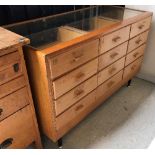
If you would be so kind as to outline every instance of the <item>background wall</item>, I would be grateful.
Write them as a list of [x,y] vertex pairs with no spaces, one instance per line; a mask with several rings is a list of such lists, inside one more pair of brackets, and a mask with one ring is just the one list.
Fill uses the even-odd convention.
[[141,78],[152,82],[155,83],[155,5],[128,5],[125,7],[132,8],[133,8],[141,10],[145,10],[152,11],[154,15],[152,20],[152,24],[150,33],[149,34],[148,43],[146,49],[145,55],[142,67],[140,72],[137,76]]

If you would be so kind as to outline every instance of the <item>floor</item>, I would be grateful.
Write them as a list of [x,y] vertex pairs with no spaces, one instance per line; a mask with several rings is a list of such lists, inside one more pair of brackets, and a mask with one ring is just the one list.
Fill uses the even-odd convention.
[[[131,86],[129,87],[124,86],[116,93],[111,97],[102,105],[98,108],[76,127],[72,130],[65,136],[63,138],[63,148],[66,149],[98,149],[96,148],[105,149],[139,149],[148,148],[151,143],[155,137],[155,85],[149,82],[145,81],[141,79],[135,78],[132,82]],[[44,148],[52,149],[53,148],[57,148],[56,144],[52,143],[51,141],[44,137],[43,138],[43,142]]]

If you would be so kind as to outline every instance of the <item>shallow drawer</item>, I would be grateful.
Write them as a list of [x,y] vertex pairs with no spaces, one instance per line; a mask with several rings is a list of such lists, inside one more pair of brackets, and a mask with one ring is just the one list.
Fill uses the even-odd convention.
[[10,64],[14,64],[12,63],[16,62],[20,60],[20,56],[18,51],[16,51],[16,52],[5,55],[0,57],[0,70],[4,69],[6,67]]
[[139,70],[141,66],[142,60],[143,57],[138,58],[136,61],[135,61],[125,68],[123,76],[123,79],[131,79]]
[[124,68],[125,57],[122,58],[111,65],[98,73],[98,85],[99,85],[110,78],[111,77]]
[[143,45],[139,47],[135,50],[128,54],[126,58],[125,65],[126,66],[135,60],[139,57],[143,55],[144,53],[145,48],[146,44],[143,44]]
[[0,55],[1,56],[11,53],[18,51],[18,46],[7,47],[6,49],[6,47],[7,45],[1,42],[0,43],[0,48],[4,48],[5,49],[1,50]]
[[25,86],[26,85],[24,77],[22,77],[24,76],[20,77],[14,80],[10,81],[9,82],[4,84],[0,86],[0,98],[1,98],[9,94],[10,94],[15,91]]
[[31,113],[31,110],[29,106],[28,106],[14,114],[6,119],[0,122],[0,146],[3,148],[8,148],[10,149],[17,148],[15,149],[24,148],[26,147],[33,142],[35,134],[33,129],[34,127],[33,121]]
[[76,87],[72,90],[55,101],[56,115],[58,115],[64,111],[76,102],[86,95],[97,87],[97,75],[96,75],[92,77],[83,83]]
[[141,33],[150,28],[151,18],[152,17],[147,17],[149,18],[144,19],[133,24],[132,24],[131,28],[130,37],[131,38]]
[[0,85],[9,81],[21,75],[22,73],[22,67],[20,62],[18,61],[19,62],[15,62],[15,63],[10,65],[6,68],[4,70],[0,71]]
[[97,98],[99,98],[106,94],[109,90],[110,92],[112,88],[113,89],[115,86],[116,85],[120,82],[121,82],[123,73],[123,70],[121,70],[121,71],[108,80],[97,88]]
[[116,31],[104,36],[104,37],[101,38],[101,43],[100,41],[101,45],[100,45],[101,47],[100,52],[101,54],[107,51],[120,44],[128,40],[129,38],[129,36],[130,26],[126,26],[128,27],[125,27],[121,29]]
[[133,50],[141,45],[146,42],[148,35],[148,31],[145,32],[135,37],[129,41],[128,49],[128,53],[129,52]]
[[14,113],[25,106],[29,104],[29,100],[27,91],[26,87],[25,87],[1,99],[0,100],[0,121]]
[[61,135],[66,132],[74,126],[81,120],[92,110],[95,105],[95,101],[96,91],[93,91],[77,103],[72,107],[70,108],[65,112],[63,114],[56,118],[56,127],[58,131]]
[[72,49],[68,51],[53,58],[49,59],[51,73],[52,79],[53,79],[75,68],[92,59],[96,57],[97,57],[98,53],[99,40],[95,40],[88,43],[83,44],[85,45],[79,45],[81,46]]
[[99,70],[100,70],[106,67],[114,62],[125,55],[127,50],[127,46],[128,42],[126,42],[109,51],[104,54],[99,56]]
[[58,79],[53,82],[54,93],[54,97],[55,99],[59,97],[79,84],[93,75],[97,72],[98,63],[98,59],[96,59],[92,61],[73,71],[62,77]]

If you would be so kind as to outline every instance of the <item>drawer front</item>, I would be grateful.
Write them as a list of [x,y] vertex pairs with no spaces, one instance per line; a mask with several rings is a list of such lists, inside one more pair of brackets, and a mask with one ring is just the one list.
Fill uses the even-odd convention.
[[95,101],[96,91],[93,91],[77,103],[72,107],[68,109],[68,110],[58,117],[56,119],[56,127],[58,131],[59,132],[61,133],[66,132],[74,126],[80,121],[91,111],[91,107],[93,107],[95,103]]
[[99,85],[107,80],[118,72],[124,68],[125,57],[122,58],[113,64],[103,70],[98,73],[98,85]]
[[66,92],[70,90],[79,84],[93,75],[97,72],[98,63],[98,59],[96,59],[92,61],[75,70],[64,76],[58,79],[53,82],[54,94],[54,98],[56,99],[62,95]]
[[5,43],[0,42],[0,48],[3,48],[5,45],[5,47],[2,51],[1,49],[0,56],[3,56],[10,53],[17,52],[18,50],[18,46],[14,46],[6,48],[6,47]]
[[139,57],[143,55],[144,53],[144,49],[145,51],[146,44],[141,45],[143,46],[138,47],[138,48],[127,55],[125,65],[126,66],[131,63]]
[[1,70],[6,67],[10,64],[14,64],[12,63],[16,62],[20,60],[20,56],[17,50],[16,52],[2,56],[0,58],[0,70]]
[[30,107],[28,106],[14,114],[1,122],[0,123],[0,145],[2,148],[6,148],[11,149],[18,148],[18,149],[27,147],[27,146],[33,142],[35,134],[34,131],[34,126]]
[[50,63],[50,68],[52,76],[51,78],[53,79],[77,67],[94,58],[98,56],[98,51],[99,41],[97,40],[95,40],[90,42],[83,45],[82,45],[79,47],[74,48],[69,51],[66,52],[55,57],[51,59],[49,59]]
[[0,86],[0,98],[1,98],[9,94],[10,94],[15,91],[25,86],[26,85],[24,77],[22,77],[24,76],[20,77],[14,80],[10,81],[9,82],[4,84]]
[[142,60],[143,57],[141,57],[139,58],[131,64],[124,69],[123,79],[131,79],[139,70],[141,66]]
[[128,27],[125,27],[121,29],[116,31],[104,36],[104,37],[101,38],[101,43],[100,41],[101,45],[100,54],[104,53],[109,50],[118,45],[128,40],[129,38],[129,36],[130,26],[126,26]]
[[145,31],[150,28],[151,21],[151,17],[149,17],[147,18],[142,20],[133,24],[132,24],[131,28],[130,37],[131,38]]
[[130,52],[138,47],[147,41],[148,33],[148,31],[145,32],[135,37],[129,41],[128,50],[128,52]]
[[108,80],[97,88],[97,98],[100,98],[101,97],[110,91],[112,90],[110,89],[114,89],[112,88],[116,86],[114,85],[117,85],[120,81],[121,83],[123,72],[123,70],[121,70],[121,71]]
[[56,116],[57,115],[58,115],[64,111],[76,102],[86,95],[97,87],[97,75],[96,75],[92,77],[72,90],[55,101]]
[[13,64],[8,66],[7,68],[1,71],[0,72],[0,85],[9,81],[21,75],[22,73],[22,67],[20,62],[17,62]]
[[29,104],[29,100],[27,91],[26,87],[25,87],[1,99],[0,100],[0,121],[11,115],[20,109]]
[[120,58],[124,56],[125,56],[127,50],[127,46],[128,42],[123,43],[122,45],[120,45],[104,54],[99,56],[99,70],[100,70],[106,67],[114,62]]

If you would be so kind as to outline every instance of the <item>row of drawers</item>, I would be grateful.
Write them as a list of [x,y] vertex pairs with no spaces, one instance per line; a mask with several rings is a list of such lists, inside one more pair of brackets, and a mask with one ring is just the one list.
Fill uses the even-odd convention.
[[[97,73],[97,59],[94,60],[83,66],[84,67],[86,67],[86,70],[83,70],[79,69],[81,74],[83,73],[83,77],[82,75],[81,77],[81,79],[75,80],[75,78],[76,76],[71,75],[71,76],[68,74],[65,82],[62,78],[62,82],[60,82],[61,78],[59,79],[58,83],[53,82],[55,83],[54,88],[55,95],[63,94],[65,95],[60,97],[56,98],[58,96],[55,96],[55,100],[54,101],[55,105],[56,115],[59,115],[60,114],[86,95],[97,87],[99,86],[117,73],[125,67],[123,66],[127,66],[138,58],[142,56],[144,52],[145,46],[145,44],[142,45],[133,51],[129,53],[126,57],[126,61],[125,62],[125,57],[123,57],[106,68]],[[124,76],[127,75],[127,68],[124,73]],[[70,73],[70,74],[76,72],[76,69],[75,71]],[[92,74],[86,74],[87,72]],[[70,91],[65,94],[66,91]],[[134,67],[132,67],[133,69],[134,71]],[[84,75],[88,75],[86,76],[84,76]],[[66,80],[69,79],[71,80]],[[71,88],[74,87],[73,89]]]
[[[77,47],[72,48],[65,52],[61,54],[54,57],[48,59],[50,66],[51,75],[51,79],[55,79],[62,75],[91,60],[100,55],[102,55],[106,52],[115,47],[125,42],[131,38],[132,38],[129,43],[128,51],[127,52],[131,52],[134,49],[139,46],[146,41],[147,35],[148,32],[144,33],[141,32],[143,32],[150,28],[151,17],[149,17],[141,21],[131,25],[131,33],[130,30],[130,26],[125,27],[121,29],[101,37],[100,42],[99,39],[91,41],[87,43],[85,43]],[[118,53],[116,51],[120,50],[122,55],[126,53],[127,44],[127,43],[123,45],[121,46],[123,47],[119,47],[111,51],[111,55],[107,55],[108,59],[108,60],[113,61],[118,57]],[[142,33],[142,34],[134,38],[133,37],[139,34],[141,33]],[[101,66],[104,67],[106,66]],[[102,56],[101,57],[102,60]]]
[[[92,91],[86,96],[74,104],[74,106],[73,106],[63,113],[63,114],[56,118],[56,126],[57,130],[61,132],[61,131],[66,130],[73,127],[73,126],[85,116],[99,104],[97,100],[100,100],[100,98],[104,98],[112,94],[112,93],[115,89],[115,87],[117,87],[121,85],[122,79],[124,79],[128,80],[136,73],[137,73],[141,65],[142,59],[142,57],[139,58],[134,61],[134,62],[127,66],[124,70],[125,71],[121,70],[119,72],[109,79]],[[64,101],[63,105],[65,103]],[[64,129],[65,128],[67,129]]]

